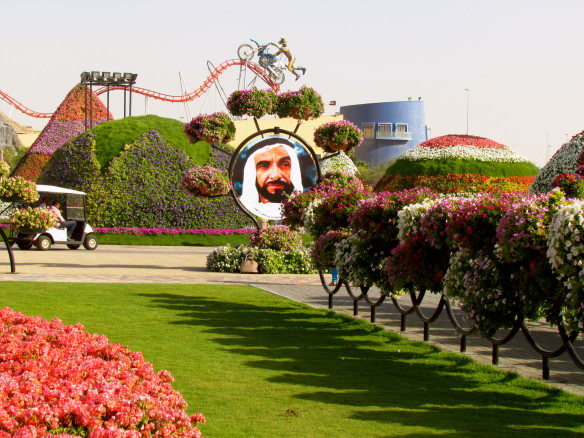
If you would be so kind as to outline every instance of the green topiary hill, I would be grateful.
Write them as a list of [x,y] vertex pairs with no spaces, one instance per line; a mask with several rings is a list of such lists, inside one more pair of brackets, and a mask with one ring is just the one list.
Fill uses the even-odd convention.
[[62,186],[87,192],[88,220],[95,227],[175,228],[190,229],[213,228],[221,229],[247,227],[252,223],[236,206],[235,202],[230,196],[210,199],[193,196],[181,188],[181,181],[188,169],[209,163],[219,168],[226,169],[230,151],[228,146],[210,147],[206,142],[188,143],[181,122],[156,116],[141,116],[103,123],[68,142],[55,151],[39,178],[39,183]]
[[209,161],[211,153],[207,143],[199,142],[194,144],[190,143],[184,132],[184,124],[178,120],[151,115],[128,117],[118,120],[103,123],[91,129],[96,143],[95,149],[96,157],[102,168],[106,168],[113,158],[119,155],[126,145],[131,143],[144,134],[154,130],[171,145],[182,150],[199,165],[203,165]]
[[448,135],[431,139],[412,148],[402,154],[386,169],[386,174],[377,182],[376,191],[394,191],[419,187],[427,187],[439,192],[447,193],[466,192],[500,192],[527,191],[538,171],[537,166],[526,159],[517,155],[507,146],[482,137],[466,135]]

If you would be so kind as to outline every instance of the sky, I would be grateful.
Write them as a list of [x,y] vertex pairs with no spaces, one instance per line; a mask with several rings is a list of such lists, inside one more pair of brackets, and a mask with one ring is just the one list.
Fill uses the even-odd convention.
[[[0,35],[0,90],[37,112],[53,112],[79,80],[82,71],[113,71],[138,73],[136,86],[175,96],[198,89],[209,75],[208,62],[216,66],[237,56],[237,48],[251,38],[263,43],[286,37],[299,65],[308,69],[298,82],[289,73],[281,91],[296,90],[304,84],[321,93],[325,104],[336,100],[337,106],[327,105],[326,114],[334,114],[343,105],[422,99],[431,136],[468,133],[501,142],[541,167],[565,141],[584,130],[584,32],[581,22],[584,15],[584,1],[578,0],[300,0],[284,2],[229,0],[198,1],[188,0],[104,0],[88,3],[69,0],[2,0]],[[155,114],[187,121],[198,114],[226,110],[218,92],[214,88],[189,104],[166,103],[136,95],[132,98],[132,115]],[[0,99],[0,110],[21,124],[41,130],[48,120],[28,117]],[[238,68],[232,68],[220,77],[219,84],[228,95],[240,87]],[[110,103],[115,119],[123,117],[123,93],[111,94]]]

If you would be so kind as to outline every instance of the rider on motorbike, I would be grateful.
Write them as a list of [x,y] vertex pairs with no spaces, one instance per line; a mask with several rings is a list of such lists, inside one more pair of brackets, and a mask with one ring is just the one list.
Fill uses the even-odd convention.
[[287,46],[287,38],[281,38],[278,44],[282,45],[280,46],[273,44],[279,49],[275,56],[282,54],[288,59],[287,69],[295,75],[297,81],[300,77],[300,74],[296,71],[302,71],[303,76],[306,72],[306,68],[302,67],[295,67],[294,65],[295,61],[295,57]]

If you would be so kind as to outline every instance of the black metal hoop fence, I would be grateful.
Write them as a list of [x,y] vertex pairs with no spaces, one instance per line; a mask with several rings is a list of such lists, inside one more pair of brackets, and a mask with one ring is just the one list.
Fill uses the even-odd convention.
[[386,295],[380,292],[378,297],[369,296],[372,288],[368,286],[353,286],[341,278],[334,287],[328,285],[323,271],[319,270],[320,281],[328,297],[328,308],[333,311],[334,305],[334,297],[342,290],[346,291],[352,303],[354,317],[359,315],[359,307],[361,303],[369,308],[370,314],[369,318],[372,323],[376,322],[377,309],[386,301],[390,301],[394,308],[400,313],[400,331],[404,332],[407,328],[407,318],[411,315],[416,316],[423,324],[423,338],[427,343],[430,339],[430,328],[444,312],[453,329],[457,332],[460,338],[459,349],[461,353],[467,352],[467,339],[471,336],[480,336],[491,345],[491,364],[499,365],[500,347],[508,343],[521,333],[531,348],[541,359],[542,378],[547,381],[550,377],[550,359],[566,353],[579,369],[584,370],[584,358],[578,351],[575,344],[579,332],[568,332],[563,325],[556,326],[557,334],[554,347],[546,347],[537,338],[526,322],[522,315],[517,315],[513,326],[506,330],[499,330],[504,334],[495,336],[486,336],[470,326],[464,326],[464,314],[456,310],[456,304],[443,294],[431,294],[437,296],[438,300],[437,304],[432,303],[433,308],[428,312],[428,308],[422,309],[426,295],[426,290],[415,291],[411,290],[406,294],[409,300]]

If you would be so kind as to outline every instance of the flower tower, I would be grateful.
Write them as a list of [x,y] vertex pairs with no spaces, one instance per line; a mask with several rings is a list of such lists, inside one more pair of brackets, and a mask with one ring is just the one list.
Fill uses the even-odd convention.
[[[577,187],[582,185],[584,177],[584,131],[575,136],[558,150],[541,170],[535,179],[530,189],[531,192],[538,193],[545,193],[551,190],[555,187],[559,187],[569,196],[573,194],[569,191],[581,192],[583,190]],[[574,197],[582,197],[580,193],[573,193]]]
[[[85,85],[77,84],[69,93],[57,109],[43,130],[13,171],[11,176],[20,176],[31,181],[36,181],[52,155],[59,147],[85,131],[86,109],[91,112],[94,126],[107,120],[113,120],[112,114],[108,114],[107,109],[96,94],[91,91],[92,96],[86,95],[89,91]],[[86,107],[86,101],[91,103],[92,108]]]
[[448,135],[430,139],[410,149],[397,157],[395,162],[388,167],[385,174],[376,185],[376,191],[394,191],[419,187],[426,187],[442,193],[477,193],[481,192],[496,193],[527,191],[538,172],[537,166],[514,152],[507,146],[486,138],[467,135]]

